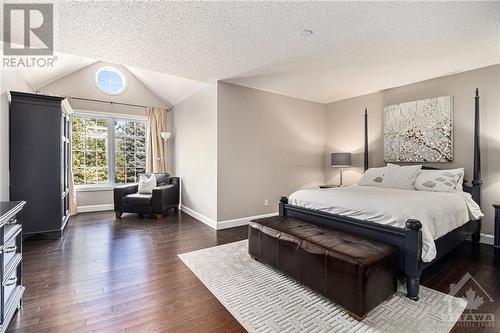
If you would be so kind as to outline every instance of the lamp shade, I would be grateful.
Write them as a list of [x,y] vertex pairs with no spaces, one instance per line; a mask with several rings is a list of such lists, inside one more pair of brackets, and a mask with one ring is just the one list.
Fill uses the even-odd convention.
[[351,153],[331,153],[331,166],[334,167],[350,167],[351,165]]

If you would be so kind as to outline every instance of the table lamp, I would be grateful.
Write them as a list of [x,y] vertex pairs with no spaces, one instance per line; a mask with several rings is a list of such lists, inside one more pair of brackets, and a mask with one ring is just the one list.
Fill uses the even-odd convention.
[[342,180],[343,182],[342,176],[343,168],[352,166],[351,165],[351,153],[331,153],[331,167],[341,168],[340,169],[340,186],[342,186]]

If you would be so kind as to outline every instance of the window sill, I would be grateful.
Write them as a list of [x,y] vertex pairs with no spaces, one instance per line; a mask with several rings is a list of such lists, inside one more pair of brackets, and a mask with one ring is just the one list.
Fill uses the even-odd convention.
[[84,192],[103,191],[109,191],[113,190],[116,185],[112,184],[94,184],[90,185],[76,185],[75,188],[76,192]]

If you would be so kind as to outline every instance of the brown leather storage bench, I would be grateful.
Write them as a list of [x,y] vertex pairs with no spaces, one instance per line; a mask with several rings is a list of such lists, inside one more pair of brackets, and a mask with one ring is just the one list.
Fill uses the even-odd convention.
[[292,218],[276,216],[269,218],[254,220],[249,223],[249,253],[252,257],[269,265],[296,279],[302,284],[320,293],[347,310],[352,317],[359,320],[365,317],[367,313],[395,293],[397,282],[397,250],[390,246]]

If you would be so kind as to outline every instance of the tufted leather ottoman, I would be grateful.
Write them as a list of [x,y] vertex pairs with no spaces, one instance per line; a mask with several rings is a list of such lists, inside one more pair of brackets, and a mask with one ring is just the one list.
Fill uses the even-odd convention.
[[395,293],[396,289],[397,257],[397,250],[391,246],[368,240],[359,237],[292,218],[276,216],[269,218],[254,220],[249,223],[249,253],[252,257],[276,268],[297,280],[302,284],[320,293],[346,309],[353,318],[360,320],[365,317],[368,312]]

